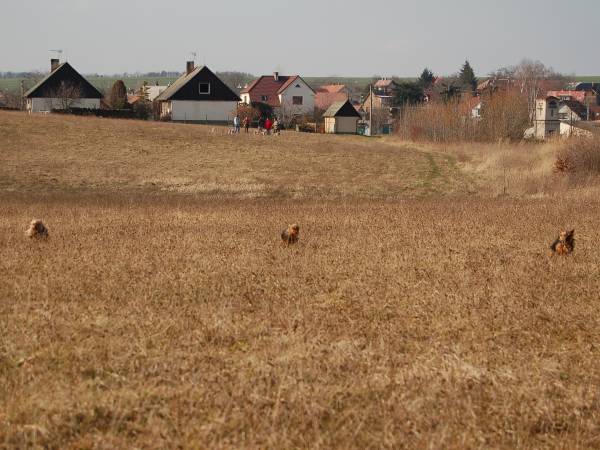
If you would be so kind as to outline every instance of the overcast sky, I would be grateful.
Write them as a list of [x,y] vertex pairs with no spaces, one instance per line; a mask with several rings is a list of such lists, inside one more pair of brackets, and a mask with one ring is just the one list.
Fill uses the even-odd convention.
[[598,52],[598,20],[600,16],[600,0],[296,0],[219,0],[210,2],[202,0],[2,0],[0,7],[0,72],[49,68],[50,49],[65,49],[64,55],[80,72],[108,74],[126,72],[168,70],[182,71],[191,51],[198,52],[197,62],[206,64],[214,70],[236,70],[259,74],[275,71],[311,76],[362,76],[381,75],[416,76],[427,66],[441,75],[456,72],[465,59],[469,59],[478,75],[485,75],[494,69],[516,63],[526,57],[539,60],[566,74],[600,75]]

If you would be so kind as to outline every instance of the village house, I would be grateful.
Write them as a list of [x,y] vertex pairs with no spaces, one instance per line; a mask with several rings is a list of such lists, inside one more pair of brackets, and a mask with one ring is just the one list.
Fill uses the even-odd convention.
[[358,129],[358,122],[361,117],[359,113],[349,100],[345,100],[343,101],[335,102],[330,106],[323,116],[325,121],[325,133],[334,134],[356,134]]
[[380,95],[385,96],[393,96],[395,90],[398,86],[398,83],[392,79],[382,78],[376,82],[373,86],[374,92]]
[[265,104],[272,108],[274,114],[283,118],[286,120],[293,117],[308,114],[313,114],[315,107],[315,92],[299,75],[285,76],[281,75],[276,71],[271,75],[262,76],[255,80],[242,90],[241,95],[241,101],[245,104],[250,105],[260,103]]
[[333,104],[339,102],[343,102],[351,97],[351,92],[344,84],[334,84],[332,85],[327,85],[321,86],[315,90],[315,108],[321,111],[325,111]]
[[37,112],[68,109],[73,108],[98,109],[101,107],[102,94],[67,62],[60,64],[58,59],[51,59],[51,70],[49,74],[24,94],[26,101],[26,110],[29,112]]
[[559,113],[559,120],[566,122],[583,121],[588,120],[588,111],[586,107],[581,103],[577,101],[571,100],[560,101],[558,115]]
[[546,95],[551,96],[558,98],[561,101],[575,101],[580,103],[584,105],[598,105],[598,97],[595,91],[585,91],[563,90],[553,91],[548,91]]
[[239,97],[207,67],[194,67],[194,61],[189,61],[186,65],[186,73],[156,97],[155,101],[158,105],[158,109],[161,120],[168,120],[176,122],[209,123],[227,123],[231,121],[236,113]]

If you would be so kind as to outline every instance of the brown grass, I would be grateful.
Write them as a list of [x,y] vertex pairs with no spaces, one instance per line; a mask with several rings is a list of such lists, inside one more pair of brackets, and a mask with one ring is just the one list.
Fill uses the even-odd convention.
[[[414,168],[452,160],[455,150],[416,148],[379,141],[285,134],[280,141],[242,141],[250,150],[237,149],[226,136],[212,137],[205,128],[116,122],[95,119],[47,118],[46,138],[25,135],[12,115],[0,115],[0,140],[23,153],[2,152],[0,214],[0,447],[106,448],[600,448],[600,331],[598,315],[600,284],[597,219],[600,206],[594,198],[439,195],[425,186],[433,171]],[[222,195],[192,195],[138,186],[138,181],[158,163],[164,172],[161,187],[169,186],[178,169],[199,186],[204,178],[185,172],[186,165],[222,167],[230,151],[231,171],[219,172],[219,182],[233,182],[241,166],[252,163],[266,174],[256,156],[243,156],[260,144],[268,156],[262,164],[285,171],[265,180],[264,198],[248,199],[241,189]],[[300,163],[299,151],[318,158],[320,144],[328,158],[305,164],[325,175],[300,199],[293,200],[291,180],[311,177],[306,166],[292,167],[269,158],[293,145],[289,157]],[[550,258],[548,247],[560,229],[577,229],[577,249],[572,257]],[[438,186],[469,186],[469,178],[450,163],[437,169]],[[30,241],[22,231],[33,216],[43,217],[53,234],[48,241]],[[60,139],[71,143],[80,139],[75,131],[98,129],[98,140],[61,150],[51,126],[65,122]],[[359,177],[344,193],[334,184],[344,177],[332,168],[344,168],[346,177],[361,171],[353,165],[369,164],[364,170],[380,174],[374,181]],[[303,237],[295,247],[281,246],[280,229],[293,221],[300,225]],[[163,133],[194,146],[195,151],[173,147],[155,143]],[[405,176],[418,181],[400,198],[392,184]],[[131,144],[153,148],[151,162],[127,152]],[[94,181],[78,191],[78,183],[89,175]],[[278,178],[288,191],[271,190]],[[478,153],[474,150],[460,164],[465,167]],[[392,159],[398,174],[382,163]],[[109,145],[102,136],[116,133]],[[320,192],[336,193],[323,201]],[[111,173],[109,155],[117,160]],[[202,148],[214,145],[214,156]],[[39,138],[37,149],[26,147]]]
[[0,160],[0,190],[32,192],[41,189],[45,192],[168,192],[220,197],[255,198],[277,196],[291,198],[383,198],[436,193],[466,192],[470,187],[446,155],[426,154],[407,147],[400,151],[381,140],[371,140],[364,138],[285,133],[281,136],[225,135],[226,128],[63,116],[28,116],[18,113],[0,112],[0,140],[4,143]]

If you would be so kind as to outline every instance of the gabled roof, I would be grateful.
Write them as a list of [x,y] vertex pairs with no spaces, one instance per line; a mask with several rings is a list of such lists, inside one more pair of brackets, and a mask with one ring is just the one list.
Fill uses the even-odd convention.
[[[209,69],[205,66],[201,66],[196,68],[188,74],[184,74],[155,98],[155,101],[182,100],[209,101],[233,101],[240,102],[239,96],[234,92]],[[198,83],[205,82],[210,83],[210,94],[200,94]]]
[[577,101],[569,100],[565,101],[561,101],[561,105],[567,106],[572,112],[582,119],[585,119],[587,116],[587,108],[581,103]]
[[324,114],[323,117],[361,117],[353,105],[347,100],[333,103]]
[[51,98],[57,95],[57,92],[66,85],[79,89],[79,97],[85,98],[101,99],[103,96],[98,90],[72,67],[67,61],[61,64],[49,74],[25,93],[25,97],[30,98]]
[[570,99],[581,102],[585,102],[586,96],[586,91],[577,91],[561,90],[556,91],[548,91],[547,94],[549,96],[553,96],[558,98],[563,97],[570,97]]
[[377,89],[386,89],[392,86],[398,84],[392,79],[380,79],[375,83],[374,87]]
[[345,93],[348,91],[347,87],[343,84],[331,84],[329,85],[323,85],[317,88],[315,92],[318,94],[319,93],[328,93],[332,94],[341,93]]
[[343,102],[348,98],[348,94],[344,92],[326,92],[318,91],[315,96],[315,107],[321,110],[327,110],[333,103],[338,102]]
[[[300,80],[314,92],[314,90],[298,75],[289,76],[278,75],[277,81],[273,75],[265,75],[255,80],[240,93],[245,94],[250,94],[250,102],[260,102],[268,104],[272,107],[276,107],[280,106],[279,94],[283,93],[287,88],[299,80]],[[262,100],[264,96],[267,100]]]

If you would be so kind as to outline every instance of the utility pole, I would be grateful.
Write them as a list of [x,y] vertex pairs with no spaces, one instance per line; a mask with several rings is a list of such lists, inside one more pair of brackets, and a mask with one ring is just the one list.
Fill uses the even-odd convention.
[[21,80],[20,83],[20,103],[19,101],[20,110],[23,110],[24,108],[24,97],[25,91],[24,80]]
[[372,122],[373,108],[373,87],[371,83],[370,88],[370,100],[369,119],[369,136],[373,136]]

